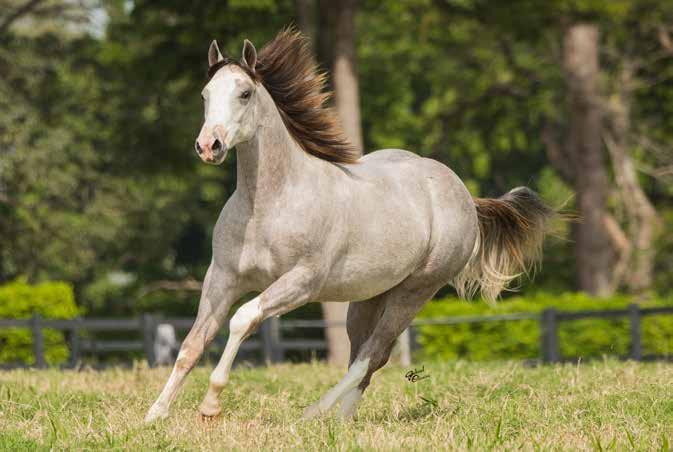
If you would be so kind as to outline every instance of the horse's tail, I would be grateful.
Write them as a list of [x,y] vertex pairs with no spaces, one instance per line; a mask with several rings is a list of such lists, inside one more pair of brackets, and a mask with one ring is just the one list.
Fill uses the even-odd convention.
[[480,291],[483,298],[489,302],[494,302],[502,290],[506,289],[511,281],[523,274],[529,274],[541,257],[544,238],[547,231],[549,221],[555,212],[543,203],[537,193],[526,187],[518,187],[496,199],[474,198],[478,217],[479,231],[473,254],[465,267],[452,283],[461,297],[470,298]]

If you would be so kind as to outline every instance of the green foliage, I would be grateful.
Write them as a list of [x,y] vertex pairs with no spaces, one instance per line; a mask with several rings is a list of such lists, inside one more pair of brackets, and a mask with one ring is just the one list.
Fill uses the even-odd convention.
[[[25,280],[19,279],[13,282],[0,286],[0,318],[19,319],[26,319],[36,315],[51,319],[66,319],[76,317],[79,312],[75,304],[73,291],[71,285],[61,282],[47,282],[35,285],[28,285]],[[31,330],[8,328],[0,330],[0,363],[22,362],[32,364],[34,360]],[[50,364],[56,364],[65,361],[68,356],[68,352],[63,333],[49,329],[43,329],[45,345],[45,359]]]
[[[209,261],[211,230],[221,208],[235,187],[235,152],[220,168],[201,164],[191,149],[204,115],[199,93],[205,82],[206,51],[213,38],[231,58],[239,58],[243,38],[251,39],[259,48],[283,26],[296,21],[299,2],[287,0],[185,1],[105,0],[101,2],[49,0],[0,35],[0,283],[25,274],[29,281],[64,280],[73,284],[79,301],[92,315],[129,315],[146,310],[184,314],[193,313],[198,296],[185,292],[146,293],[147,287],[160,280],[202,279]],[[359,2],[357,18],[357,65],[366,152],[385,147],[400,147],[439,160],[454,169],[475,196],[497,196],[517,185],[528,185],[540,191],[553,206],[567,201],[573,194],[549,165],[541,133],[547,123],[563,125],[565,103],[561,51],[564,27],[576,19],[599,24],[601,35],[601,67],[606,98],[620,82],[620,68],[629,61],[637,67],[631,119],[638,168],[671,167],[666,153],[673,136],[673,60],[661,45],[673,16],[673,3],[667,0],[555,0],[551,1],[421,0],[394,1],[366,0]],[[552,241],[545,246],[545,266],[534,284],[549,291],[572,289],[574,282],[573,243]],[[670,230],[673,183],[642,174],[642,184]],[[673,251],[671,240],[663,235],[657,247],[656,291],[671,291]],[[322,33],[332,25],[315,16],[317,57],[326,58]],[[28,2],[0,0],[0,18],[5,19]],[[106,19],[96,27],[82,18],[102,16]],[[639,137],[644,136],[663,152],[654,152]],[[123,285],[115,275],[128,275]]]
[[[451,325],[428,325],[420,327],[419,340],[423,347],[423,355],[429,358],[452,359],[464,358],[472,360],[516,359],[529,359],[540,357],[540,325],[538,320],[520,320]],[[546,308],[554,308],[563,311],[625,309],[632,301],[628,296],[619,296],[603,299],[596,299],[582,293],[564,293],[559,295],[540,292],[528,296],[509,298],[493,307],[481,302],[470,302],[449,298],[431,302],[421,311],[419,318],[429,318],[463,316],[475,316],[526,312],[539,313]],[[591,319],[559,322],[559,337],[561,356],[568,357],[595,358],[606,354],[624,356],[628,354],[630,342],[628,317],[616,319]],[[644,354],[670,355],[673,351],[673,315],[647,316],[642,318],[642,342]],[[673,298],[660,298],[643,303],[643,307],[673,305]]]

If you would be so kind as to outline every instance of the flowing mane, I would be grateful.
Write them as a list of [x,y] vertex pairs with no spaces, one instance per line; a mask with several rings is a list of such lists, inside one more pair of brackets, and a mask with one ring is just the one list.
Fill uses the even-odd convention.
[[226,58],[210,67],[208,73],[210,78],[222,67],[228,64],[236,64],[243,68],[252,79],[263,84],[272,97],[289,132],[297,142],[306,152],[325,160],[343,163],[352,163],[358,160],[361,155],[346,139],[340,126],[336,111],[325,105],[332,93],[325,89],[326,73],[320,71],[311,54],[307,39],[291,26],[282,31],[261,49],[254,69],[230,60]]

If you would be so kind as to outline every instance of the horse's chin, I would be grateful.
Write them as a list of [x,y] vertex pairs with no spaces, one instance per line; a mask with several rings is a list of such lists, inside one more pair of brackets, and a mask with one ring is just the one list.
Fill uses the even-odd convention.
[[202,161],[208,164],[213,165],[219,165],[223,163],[228,153],[228,149],[227,149],[216,155],[213,155],[212,158],[207,158],[201,157]]

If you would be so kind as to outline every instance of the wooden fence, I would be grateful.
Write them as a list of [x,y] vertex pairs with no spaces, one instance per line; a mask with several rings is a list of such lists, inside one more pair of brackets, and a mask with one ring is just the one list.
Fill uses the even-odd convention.
[[[0,329],[11,328],[26,328],[31,330],[35,367],[41,368],[46,366],[43,330],[47,328],[65,332],[70,358],[67,366],[74,367],[79,363],[84,353],[97,355],[113,352],[141,352],[151,367],[155,365],[154,346],[158,324],[171,324],[176,330],[183,331],[190,329],[194,319],[157,317],[147,314],[135,319],[108,319],[80,318],[64,320],[44,319],[38,316],[27,319],[0,319]],[[536,320],[540,322],[540,360],[544,363],[554,363],[564,360],[560,353],[558,330],[560,322],[593,318],[612,319],[625,317],[629,318],[631,343],[629,359],[642,360],[641,329],[641,319],[645,316],[673,314],[673,307],[642,308],[636,304],[632,304],[626,310],[562,311],[548,309],[539,313],[521,313],[481,316],[462,316],[415,320],[410,329],[410,348],[414,350],[419,348],[416,340],[418,327],[425,325],[451,325],[503,321]],[[294,350],[311,351],[324,351],[327,346],[323,339],[293,339],[284,337],[283,330],[321,329],[328,325],[322,320],[301,320],[272,318],[263,323],[258,333],[244,342],[241,349],[261,352],[263,361],[272,363],[284,361],[286,352]],[[82,333],[99,331],[136,332],[141,339],[131,340],[102,340],[84,337]]]

